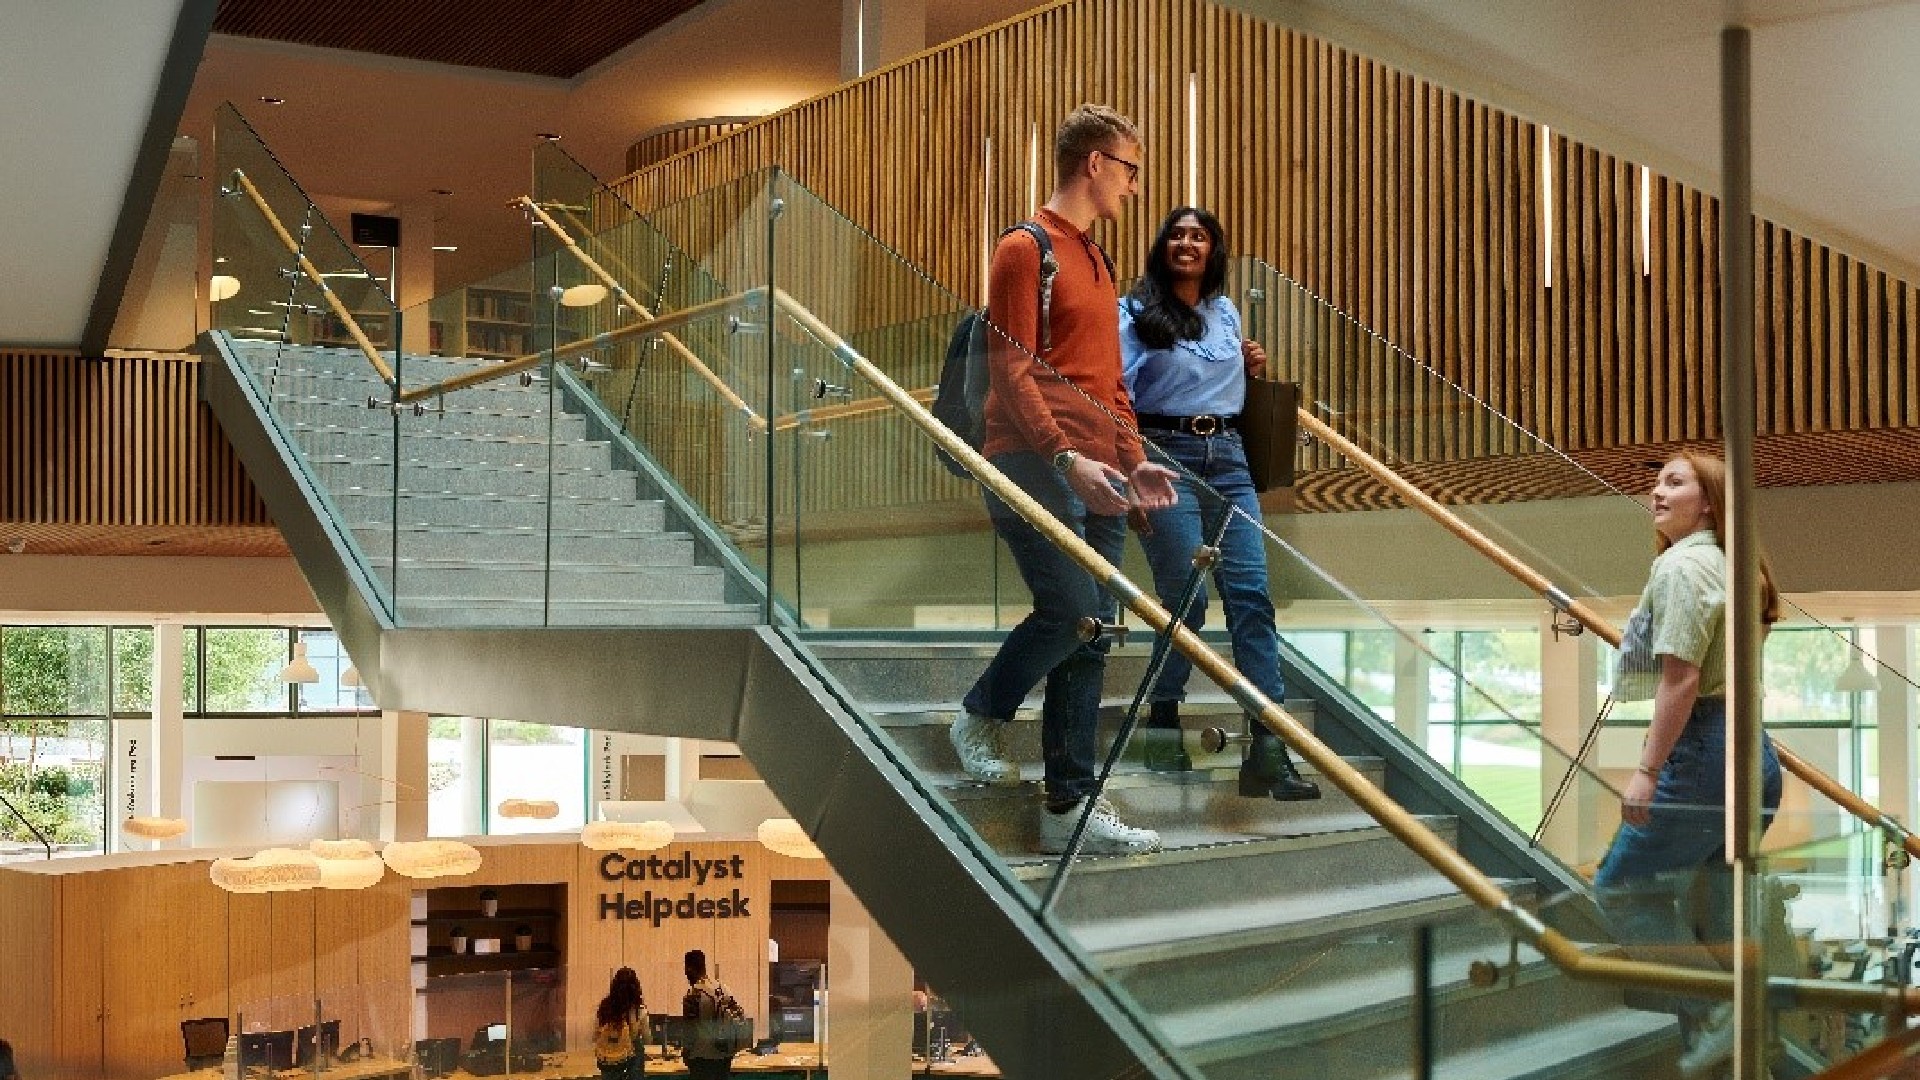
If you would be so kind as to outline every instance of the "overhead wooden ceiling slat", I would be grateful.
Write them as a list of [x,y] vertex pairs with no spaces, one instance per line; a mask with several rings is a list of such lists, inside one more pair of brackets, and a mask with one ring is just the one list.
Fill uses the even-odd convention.
[[457,65],[569,79],[697,6],[701,0],[407,0],[343,0],[319,5],[304,0],[221,0],[213,28],[218,33]]

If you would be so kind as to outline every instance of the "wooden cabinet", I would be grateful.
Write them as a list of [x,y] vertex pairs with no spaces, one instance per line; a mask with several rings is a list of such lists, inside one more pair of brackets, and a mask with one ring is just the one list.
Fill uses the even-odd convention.
[[[414,954],[416,967],[426,980],[479,972],[541,969],[562,967],[566,944],[566,885],[554,883],[505,885],[494,887],[449,887],[416,892]],[[487,893],[494,893],[496,906],[493,915],[485,914],[483,896]],[[498,952],[478,952],[476,943],[483,940],[498,942]],[[527,941],[516,941],[524,929]]]

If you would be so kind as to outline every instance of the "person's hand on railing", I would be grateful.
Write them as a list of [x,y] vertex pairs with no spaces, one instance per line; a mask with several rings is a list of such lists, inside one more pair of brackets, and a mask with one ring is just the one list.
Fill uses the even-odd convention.
[[1263,346],[1257,341],[1250,339],[1244,339],[1241,344],[1241,350],[1244,366],[1249,379],[1263,379],[1267,376],[1268,355]]

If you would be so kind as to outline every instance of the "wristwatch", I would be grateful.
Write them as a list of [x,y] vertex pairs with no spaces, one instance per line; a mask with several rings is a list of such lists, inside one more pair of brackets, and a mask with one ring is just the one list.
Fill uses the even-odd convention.
[[1079,451],[1071,449],[1067,449],[1056,453],[1052,459],[1053,466],[1059,473],[1068,474],[1079,457]]

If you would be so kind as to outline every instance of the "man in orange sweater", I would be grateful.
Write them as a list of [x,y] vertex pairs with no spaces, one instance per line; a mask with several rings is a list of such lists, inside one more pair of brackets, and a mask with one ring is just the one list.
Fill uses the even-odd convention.
[[[1120,562],[1129,505],[1158,510],[1174,503],[1173,472],[1145,460],[1121,372],[1116,285],[1107,259],[1086,231],[1097,220],[1115,218],[1123,201],[1135,192],[1143,148],[1132,122],[1109,108],[1083,104],[1067,117],[1055,135],[1056,188],[1033,219],[1047,232],[1058,268],[1052,284],[1045,351],[1039,310],[1040,252],[1034,238],[1019,229],[1002,236],[990,265],[988,318],[993,328],[984,453],[994,465],[1114,564]],[[1001,751],[1000,728],[1042,678],[1046,683],[1041,723],[1047,808],[1041,816],[1041,851],[1064,852],[1085,799],[1095,799],[1081,847],[1088,854],[1148,853],[1161,847],[1158,833],[1123,824],[1096,789],[1097,723],[1107,642],[1081,643],[1075,627],[1087,615],[1111,621],[1114,604],[1098,582],[990,492],[985,498],[997,533],[1006,541],[1035,600],[1032,612],[1014,629],[967,696],[950,734],[965,773],[983,783],[1018,783],[1020,770]]]

